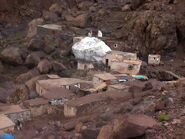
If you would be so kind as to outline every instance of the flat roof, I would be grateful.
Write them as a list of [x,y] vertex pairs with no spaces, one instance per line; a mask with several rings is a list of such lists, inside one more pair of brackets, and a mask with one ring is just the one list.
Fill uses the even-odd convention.
[[135,55],[133,56],[138,55],[136,53],[126,52],[113,50],[109,53],[121,54],[124,55],[130,54],[128,55]]
[[49,88],[49,89],[45,91],[47,92],[43,94],[43,97],[47,99],[54,99],[61,98],[70,99],[76,95],[72,93],[73,92],[64,88]]
[[126,52],[120,51],[116,51],[114,50],[107,54],[108,56],[111,55],[122,55],[120,56],[125,57],[125,59],[133,60],[137,60],[138,58],[137,59],[137,54],[135,53]]
[[60,25],[52,24],[46,24],[44,25],[38,25],[38,27],[49,29],[54,30],[62,30],[62,27]]
[[23,109],[18,105],[3,105],[5,106],[1,106],[0,109],[0,114],[6,114],[4,115],[8,114],[17,113],[23,112],[28,110],[27,109]]
[[70,85],[80,83],[88,83],[91,81],[87,81],[74,78],[61,78],[57,79],[53,79],[41,80],[37,81],[37,85],[38,84],[42,86],[47,86],[47,88],[58,87],[60,87],[66,85]]
[[120,92],[106,92],[104,93],[92,94],[82,97],[78,98],[74,100],[72,100],[65,102],[65,104],[73,107],[79,107],[87,104],[91,104],[93,103],[106,101],[110,99],[129,99],[127,98],[131,97],[131,93],[124,92],[126,93]]
[[60,76],[53,74],[47,74],[47,77],[50,79],[57,79],[62,78]]
[[14,124],[13,121],[10,120],[6,115],[0,114],[0,130],[1,130],[11,127],[16,125]]
[[48,104],[48,100],[43,98],[38,98],[34,99],[31,99],[24,102],[24,104],[30,106],[30,107],[42,105]]
[[109,73],[102,73],[100,74],[95,74],[94,76],[106,81],[107,80],[112,80],[117,79],[115,76]]
[[77,106],[75,107],[81,106],[87,104],[93,103],[94,102],[101,101],[105,99],[106,98],[102,96],[105,96],[100,93],[98,94],[93,94],[78,98],[74,100],[67,101],[66,104],[72,106]]

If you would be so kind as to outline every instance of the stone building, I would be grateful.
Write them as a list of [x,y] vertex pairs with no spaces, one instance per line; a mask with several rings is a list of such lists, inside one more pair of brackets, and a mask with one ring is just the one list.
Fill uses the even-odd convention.
[[75,94],[70,90],[68,90],[64,88],[52,87],[54,88],[48,88],[47,90],[43,90],[45,91],[42,96],[44,98],[49,100],[58,99],[68,99],[66,100],[70,99],[75,98]]
[[41,116],[41,115],[50,113],[51,110],[47,99],[41,98],[38,98],[34,99],[28,100],[24,102],[24,106],[29,109],[30,109],[31,113],[31,116],[34,117]]
[[80,89],[80,84],[83,83],[92,83],[89,81],[87,81],[74,78],[61,78],[57,79],[53,79],[41,80],[36,82],[36,89],[37,93],[41,96],[43,96],[43,94],[47,93],[49,89],[50,90],[54,88],[56,89],[57,87],[58,89],[63,88],[69,90],[71,90],[72,86],[78,86]]
[[4,105],[0,107],[0,114],[4,114],[5,115],[9,118],[15,123],[18,121],[26,121],[31,119],[31,113],[29,109],[23,109],[18,105]]
[[118,51],[111,51],[111,52],[107,54],[104,58],[103,62],[110,70],[115,71],[119,73],[130,74],[138,74],[140,70],[140,68],[142,61],[138,60],[137,58],[137,54],[133,53],[130,53]]
[[161,56],[159,55],[151,55],[151,53],[148,57],[148,64],[153,65],[159,65],[160,64]]
[[113,75],[109,73],[103,73],[99,74],[95,74],[93,78],[93,84],[96,84],[94,85],[99,84],[105,82],[109,82],[113,80],[117,80],[117,78]]
[[5,133],[7,131],[14,131],[15,123],[5,115],[1,114],[0,115],[0,134]]
[[93,94],[91,95],[90,95],[78,98],[74,100],[69,101],[64,104],[64,113],[65,117],[72,117],[77,116],[80,112],[84,111],[83,112],[87,110],[92,106],[93,106],[98,103],[102,103],[104,100],[104,98],[102,94]]
[[92,62],[87,62],[78,60],[77,67],[78,70],[87,70],[94,69],[94,66]]

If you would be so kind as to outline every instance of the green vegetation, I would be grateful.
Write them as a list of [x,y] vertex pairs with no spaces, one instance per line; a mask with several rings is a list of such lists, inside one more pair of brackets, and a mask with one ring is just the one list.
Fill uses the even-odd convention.
[[166,114],[160,114],[158,118],[159,121],[161,122],[165,121],[169,121],[170,120],[170,116]]

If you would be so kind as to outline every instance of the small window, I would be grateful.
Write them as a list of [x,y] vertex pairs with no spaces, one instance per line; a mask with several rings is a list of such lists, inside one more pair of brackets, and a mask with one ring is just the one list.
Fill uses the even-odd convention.
[[106,65],[108,68],[109,64],[109,59],[106,59]]
[[114,48],[117,48],[118,46],[118,44],[116,44],[115,43]]

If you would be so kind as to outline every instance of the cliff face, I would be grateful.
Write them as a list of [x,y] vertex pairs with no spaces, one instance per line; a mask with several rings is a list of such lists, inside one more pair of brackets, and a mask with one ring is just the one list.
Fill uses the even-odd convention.
[[54,0],[0,0],[0,23],[19,23],[25,21],[30,20],[34,18],[39,17],[42,15],[42,10],[47,9],[48,9],[50,5],[54,2],[56,1]]
[[[185,38],[185,2],[178,0],[105,0],[54,0],[8,0],[0,0],[0,23],[14,22],[15,23],[24,21],[28,21],[32,19],[40,17],[44,19],[45,23],[53,23],[60,22],[60,24],[67,27],[67,31],[72,32],[77,35],[85,35],[87,32],[84,31],[88,28],[95,29],[101,29],[104,33],[104,35],[110,38],[125,42],[125,46],[130,46],[128,47],[122,47],[118,50],[129,51],[134,51],[142,54],[167,52],[175,50],[180,43],[182,43]],[[56,2],[58,4],[51,5]]]

